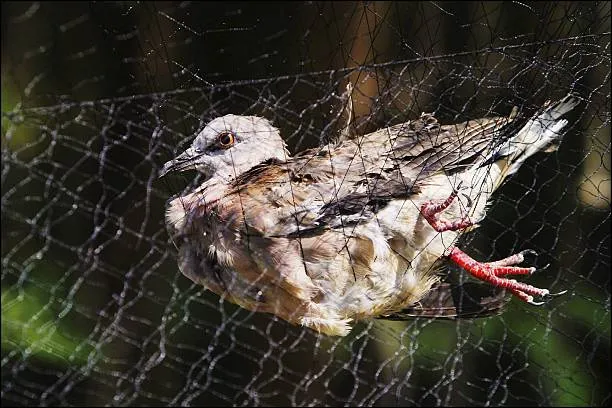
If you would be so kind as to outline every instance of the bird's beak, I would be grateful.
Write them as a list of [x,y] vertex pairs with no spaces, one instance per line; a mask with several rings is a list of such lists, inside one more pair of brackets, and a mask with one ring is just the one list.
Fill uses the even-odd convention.
[[196,168],[197,159],[202,155],[197,153],[191,148],[190,148],[175,158],[165,163],[159,173],[158,178],[162,177],[170,172],[183,171]]

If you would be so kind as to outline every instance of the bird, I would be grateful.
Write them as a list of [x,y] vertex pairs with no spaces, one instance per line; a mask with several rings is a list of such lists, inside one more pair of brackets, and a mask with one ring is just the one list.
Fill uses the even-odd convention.
[[294,325],[306,327],[328,336],[346,336],[356,322],[374,318],[401,318],[406,315],[454,315],[471,317],[499,311],[504,302],[498,295],[476,297],[476,309],[449,307],[452,285],[442,279],[439,264],[444,261],[455,264],[477,279],[503,294],[507,291],[522,301],[538,306],[553,295],[548,291],[513,278],[534,274],[536,267],[517,266],[536,251],[527,249],[496,261],[476,261],[456,245],[462,235],[478,227],[489,209],[493,193],[535,153],[555,151],[568,120],[561,118],[579,104],[581,98],[571,93],[556,102],[547,101],[531,116],[518,117],[516,108],[507,116],[494,116],[443,125],[430,113],[362,135],[354,135],[291,155],[279,131],[266,117],[226,114],[208,122],[185,151],[161,166],[159,177],[192,169],[203,175],[203,182],[167,200],[165,216],[166,228],[177,250],[178,268],[187,278],[231,302],[251,311],[270,313]]

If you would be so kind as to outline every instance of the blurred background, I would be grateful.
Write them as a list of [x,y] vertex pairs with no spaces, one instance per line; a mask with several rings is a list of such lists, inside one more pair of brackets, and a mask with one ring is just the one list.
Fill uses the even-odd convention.
[[[2,2],[2,167],[1,176],[2,404],[20,405],[610,405],[610,2],[364,2],[211,3],[187,2]],[[355,130],[358,134],[434,112],[442,124],[507,113],[515,106],[526,116],[547,101],[575,92],[585,101],[568,116],[567,134],[557,153],[535,156],[500,190],[483,226],[463,239],[462,249],[479,260],[499,259],[529,247],[540,253],[534,264],[550,267],[526,279],[530,284],[568,293],[538,308],[512,299],[501,315],[473,321],[417,319],[397,322],[376,320],[359,323],[347,338],[325,337],[267,315],[248,312],[194,285],[178,271],[175,252],[164,227],[164,202],[194,182],[195,173],[157,180],[159,167],[190,143],[195,133],[214,117],[228,113],[263,115],[276,124],[293,152],[318,145],[336,135],[342,125],[343,93],[351,83]]]

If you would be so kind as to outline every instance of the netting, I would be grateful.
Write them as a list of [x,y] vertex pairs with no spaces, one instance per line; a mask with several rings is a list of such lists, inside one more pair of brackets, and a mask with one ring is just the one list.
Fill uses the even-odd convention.
[[[408,405],[610,405],[610,2],[532,3],[269,3],[2,3],[2,403],[24,405]],[[499,259],[529,247],[540,253],[535,264],[550,267],[526,279],[530,284],[568,293],[538,308],[512,299],[501,315],[475,320],[441,320],[418,318],[402,321],[371,320],[358,323],[347,337],[326,337],[266,314],[249,312],[197,286],[178,272],[176,251],[164,227],[165,200],[202,180],[193,173],[158,180],[160,166],[185,148],[209,120],[228,113],[265,116],[278,127],[293,153],[334,138],[343,127],[344,89],[353,84],[353,132],[360,134],[433,112],[442,124],[509,113],[514,105],[527,113],[572,91],[584,100],[568,117],[567,133],[557,152],[532,158],[498,192],[482,227],[464,237],[460,246],[479,259]]]

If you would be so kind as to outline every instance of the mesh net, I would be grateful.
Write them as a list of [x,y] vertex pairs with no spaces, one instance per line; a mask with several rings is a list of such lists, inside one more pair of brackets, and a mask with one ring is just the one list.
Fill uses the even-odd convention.
[[[610,3],[280,3],[12,3],[2,2],[2,403],[24,405],[285,405],[610,405]],[[188,146],[196,132],[213,118],[227,113],[263,115],[274,122],[294,153],[335,136],[342,126],[343,91],[348,83],[353,84],[354,126],[358,134],[434,112],[442,124],[507,113],[515,106],[530,111],[573,90],[585,100],[570,115],[566,136],[557,152],[532,158],[499,191],[482,227],[465,237],[461,247],[478,259],[499,259],[526,248],[537,250],[537,264],[551,267],[528,278],[530,284],[569,292],[539,308],[512,300],[501,315],[469,322],[418,318],[405,321],[371,320],[359,323],[347,337],[327,337],[287,323],[271,315],[248,312],[191,283],[177,269],[176,251],[166,232],[163,215],[166,200],[193,182],[193,174],[158,180],[160,166]]]

